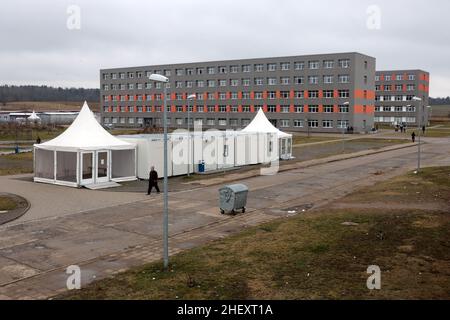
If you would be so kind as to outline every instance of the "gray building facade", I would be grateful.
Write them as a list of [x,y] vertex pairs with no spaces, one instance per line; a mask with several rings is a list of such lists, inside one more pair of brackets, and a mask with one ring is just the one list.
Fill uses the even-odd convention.
[[[427,125],[429,116],[429,108],[425,108],[429,105],[429,90],[430,76],[428,72],[421,70],[391,70],[387,71],[376,71],[375,100],[375,122],[382,124],[399,125],[403,124],[410,126]],[[413,97],[418,97],[422,101],[416,101]]]
[[103,124],[116,127],[161,127],[162,123],[163,91],[162,84],[151,81],[147,78],[153,73],[161,74],[168,77],[170,81],[167,89],[169,126],[173,128],[187,128],[188,95],[195,94],[196,98],[191,102],[190,113],[191,123],[201,124],[203,128],[238,129],[245,127],[251,120],[259,108],[263,108],[270,121],[277,127],[284,131],[339,132],[351,127],[356,132],[366,132],[371,130],[374,124],[375,96],[375,58],[358,53],[343,53],[267,58],[161,65],[107,69],[100,70],[101,111]]

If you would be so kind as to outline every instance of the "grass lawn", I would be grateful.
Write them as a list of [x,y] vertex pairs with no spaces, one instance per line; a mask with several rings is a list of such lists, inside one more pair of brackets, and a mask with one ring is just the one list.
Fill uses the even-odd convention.
[[28,173],[33,173],[33,152],[27,152],[25,153],[14,154],[4,155],[0,156],[0,176],[4,175],[8,175]]
[[0,195],[0,211],[8,211],[13,210],[17,207],[17,203],[9,197]]
[[[450,197],[450,167],[440,168],[428,168],[418,175],[409,174],[356,192],[340,200],[348,204],[363,204],[368,200],[383,203],[384,209],[364,207],[356,208],[325,207],[289,218],[284,218],[252,228],[231,237],[213,242],[208,245],[185,251],[172,257],[169,272],[161,272],[161,262],[145,265],[120,274],[112,278],[97,281],[85,288],[61,297],[74,299],[311,299],[450,299],[450,214],[448,208]],[[407,209],[393,209],[391,204],[408,202],[412,204],[418,201],[417,189],[425,191],[419,200],[447,205],[447,210],[437,211],[427,211],[415,208]],[[366,283],[368,275],[366,271],[369,265],[378,265],[381,269],[381,290],[367,290]],[[341,225],[348,220],[358,224],[353,226]]]
[[338,140],[340,139],[339,137],[315,136],[309,136],[311,137],[303,136],[295,136],[294,134],[293,139],[293,145],[304,144],[319,142],[330,141]]

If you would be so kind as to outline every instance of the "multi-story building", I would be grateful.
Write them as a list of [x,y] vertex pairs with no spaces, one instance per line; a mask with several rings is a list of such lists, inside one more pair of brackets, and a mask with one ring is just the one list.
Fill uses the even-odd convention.
[[100,77],[102,120],[105,125],[130,127],[143,126],[162,126],[163,91],[162,84],[148,80],[151,73],[161,74],[169,78],[167,86],[168,121],[171,128],[186,128],[188,119],[188,96],[192,94],[197,95],[190,107],[190,121],[201,125],[205,128],[238,129],[246,126],[259,108],[263,108],[270,121],[277,127],[286,131],[339,132],[348,128],[353,128],[354,132],[365,132],[372,129],[374,116],[375,84],[375,58],[358,53],[328,54],[192,63],[109,69],[100,70]]
[[[429,73],[421,70],[393,70],[389,71],[376,71],[375,88],[376,92],[375,103],[375,122],[382,124],[390,124],[399,125],[404,124],[408,126],[416,126],[420,124],[427,124],[428,120],[428,113],[429,93]],[[413,97],[421,98],[419,100]]]

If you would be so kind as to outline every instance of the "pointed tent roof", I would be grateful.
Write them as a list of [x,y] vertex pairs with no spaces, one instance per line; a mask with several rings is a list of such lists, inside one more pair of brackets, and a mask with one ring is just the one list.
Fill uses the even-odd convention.
[[263,111],[260,107],[257,113],[253,119],[242,131],[243,132],[266,133],[277,133],[279,138],[287,137],[291,137],[293,135],[280,131],[278,128],[274,127],[272,123],[268,120]]
[[28,120],[40,120],[40,117],[38,116],[37,115],[34,110],[33,110],[32,114],[28,117]]
[[87,150],[110,149],[131,149],[135,148],[135,145],[121,140],[107,132],[97,121],[93,113],[89,108],[86,101],[84,104],[79,114],[70,126],[61,134],[57,137],[51,140],[41,144],[35,145],[36,148],[55,150]]

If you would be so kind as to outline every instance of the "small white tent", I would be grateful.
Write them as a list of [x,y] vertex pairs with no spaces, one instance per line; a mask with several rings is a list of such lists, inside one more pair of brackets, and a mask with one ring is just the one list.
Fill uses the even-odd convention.
[[278,142],[279,156],[282,159],[290,159],[292,156],[292,135],[281,131],[277,128],[268,120],[263,111],[261,107],[253,119],[241,132],[250,133],[255,133],[259,135],[263,135],[263,134],[271,136],[274,135],[278,138]]
[[39,116],[37,116],[37,115],[34,110],[33,110],[32,114],[27,118],[27,120],[33,122],[37,122],[41,120]]
[[94,115],[85,102],[78,116],[66,130],[56,138],[41,144],[34,144],[34,181],[39,182],[58,184],[76,187],[101,184],[113,181],[118,182],[136,179],[136,145],[119,139],[107,132],[97,121]]

